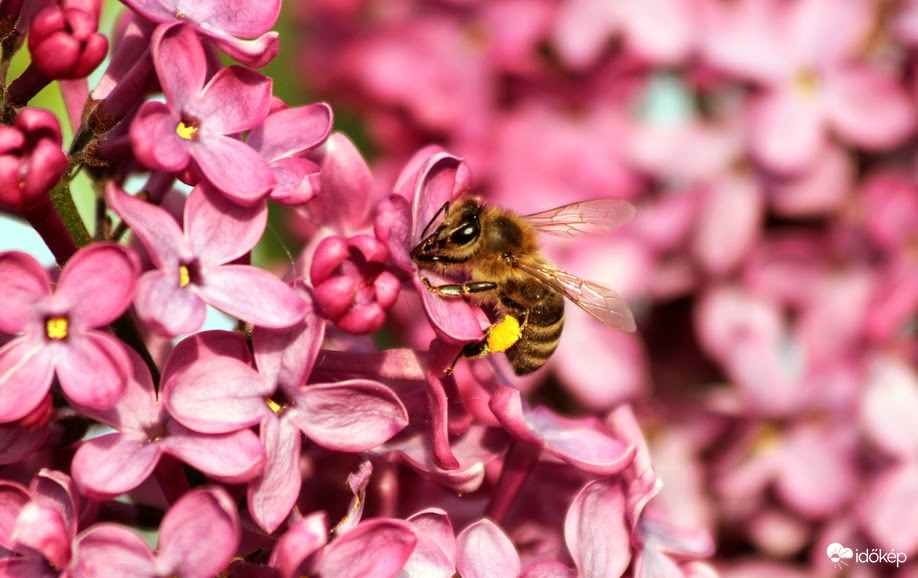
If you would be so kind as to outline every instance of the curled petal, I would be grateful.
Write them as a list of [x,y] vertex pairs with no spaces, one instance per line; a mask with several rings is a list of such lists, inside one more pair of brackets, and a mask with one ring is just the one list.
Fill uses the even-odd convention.
[[275,58],[279,52],[279,33],[272,31],[250,40],[244,40],[227,35],[211,34],[215,39],[215,43],[229,56],[246,66],[257,68],[265,66]]
[[488,519],[482,519],[463,530],[457,537],[457,571],[465,578],[487,578],[493,576],[518,576],[521,569],[521,564],[519,556],[514,546],[504,531]]
[[66,345],[55,349],[55,362],[58,378],[65,395],[76,404],[98,409],[108,409],[119,401],[123,394],[131,374],[130,360],[124,350],[125,345],[113,336],[96,331],[90,331],[83,333],[73,333],[68,337]]
[[280,574],[281,578],[292,578],[301,574],[298,570],[307,557],[326,544],[328,532],[325,512],[321,511],[309,515],[295,523],[290,528],[278,541],[268,561],[269,566],[276,568]]
[[335,383],[307,386],[296,395],[297,426],[312,440],[326,448],[342,451],[363,451],[383,443],[400,431],[408,424],[408,415],[404,406],[390,389],[379,383],[366,380],[349,380]]
[[159,443],[148,443],[145,437],[113,433],[88,440],[80,446],[73,458],[71,469],[74,480],[84,494],[98,500],[109,499],[134,489],[151,475],[163,451]]
[[417,537],[407,522],[391,519],[375,519],[363,523],[339,537],[325,551],[317,566],[318,575],[342,578],[360,578],[371,575],[380,578],[393,578],[397,576],[409,558],[417,543]]
[[10,550],[13,548],[13,541],[11,537],[15,521],[23,507],[31,501],[31,497],[27,489],[19,484],[14,482],[4,480],[0,480],[0,546]]
[[284,205],[294,207],[303,205],[313,199],[319,192],[321,187],[320,174],[320,167],[312,161],[301,158],[292,158],[288,157],[279,159],[270,163],[276,183],[270,194],[270,199]]
[[22,461],[40,448],[48,437],[49,428],[45,426],[32,429],[23,427],[17,421],[11,424],[0,425],[0,465],[12,464]]
[[125,528],[114,524],[105,523],[95,525],[79,536],[73,546],[74,553],[70,569],[75,578],[91,578],[106,574],[131,578],[138,577],[149,577],[158,575],[153,556],[143,539]]
[[33,501],[26,504],[19,513],[12,534],[12,540],[17,544],[31,548],[37,551],[56,567],[64,567],[69,560],[71,537],[59,512],[52,507],[42,506]]
[[306,152],[318,146],[329,136],[332,125],[332,108],[323,102],[307,106],[285,109],[271,114],[258,126],[252,129],[246,142],[260,153],[269,162],[285,157],[292,157]]
[[173,574],[190,578],[215,576],[229,564],[240,543],[241,535],[241,526],[238,514],[231,498],[222,488],[211,487],[195,490],[185,495],[172,506],[164,518],[160,527],[159,549],[157,562],[163,574]]
[[200,290],[206,301],[213,306],[228,314],[258,326],[277,329],[291,327],[303,319],[309,309],[307,305],[292,288],[270,273],[255,267],[239,265],[226,265],[208,272],[206,282]]
[[22,332],[30,322],[34,323],[38,316],[36,307],[49,299],[51,295],[49,278],[46,272],[36,260],[28,254],[16,251],[0,253],[0,291],[3,295],[4,306],[0,308],[0,330],[6,333],[15,334]]
[[565,540],[578,570],[585,578],[621,576],[627,568],[631,557],[630,532],[625,523],[625,497],[618,483],[613,479],[599,479],[586,485],[576,496],[569,509],[565,520],[564,531]]
[[135,253],[123,247],[108,243],[95,243],[81,250],[68,261],[61,274],[54,297],[55,302],[66,306],[72,326],[82,328],[92,328],[108,325],[124,312],[131,302],[140,268],[139,260]]

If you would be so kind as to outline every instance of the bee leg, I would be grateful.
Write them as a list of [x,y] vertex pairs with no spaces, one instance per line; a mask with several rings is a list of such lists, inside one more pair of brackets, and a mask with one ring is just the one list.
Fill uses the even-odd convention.
[[459,297],[465,295],[484,292],[496,289],[498,284],[491,282],[470,282],[463,284],[448,284],[436,286],[432,285],[425,276],[422,281],[427,289],[433,293],[441,297]]
[[465,345],[446,371],[446,376],[451,373],[459,359],[474,359],[481,358],[496,352],[504,352],[518,342],[522,335],[522,331],[528,318],[528,311],[524,316],[522,325],[514,315],[506,315],[503,320],[490,326],[483,339]]

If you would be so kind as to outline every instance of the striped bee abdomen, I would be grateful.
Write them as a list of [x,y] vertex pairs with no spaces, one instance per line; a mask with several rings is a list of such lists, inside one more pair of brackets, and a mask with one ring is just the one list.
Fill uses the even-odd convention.
[[530,283],[517,283],[507,284],[500,296],[500,303],[511,314],[517,317],[523,325],[520,339],[505,352],[510,363],[517,375],[525,375],[542,367],[555,350],[560,340],[564,319],[564,296],[534,280]]

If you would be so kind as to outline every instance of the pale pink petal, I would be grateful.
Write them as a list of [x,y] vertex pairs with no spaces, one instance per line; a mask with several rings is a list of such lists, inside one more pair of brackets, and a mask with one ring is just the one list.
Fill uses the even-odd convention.
[[251,147],[236,139],[216,134],[209,134],[199,139],[190,149],[190,154],[203,174],[211,184],[235,201],[241,204],[251,205],[261,201],[269,192],[274,183],[273,173],[268,165]]
[[456,570],[465,578],[488,578],[497,576],[514,577],[519,575],[521,568],[520,558],[512,542],[503,530],[486,518],[478,521],[463,530],[456,538],[457,556]]
[[167,383],[172,376],[188,368],[189,365],[202,358],[211,357],[230,357],[248,366],[252,364],[252,358],[245,340],[240,334],[228,331],[215,330],[194,333],[178,343],[169,356],[162,371],[162,384]]
[[131,373],[130,362],[124,350],[125,345],[115,337],[96,331],[90,331],[83,333],[70,333],[65,344],[55,348],[55,364],[59,381],[65,395],[76,404],[99,409],[109,409],[122,397]]
[[[189,16],[204,29],[217,29],[233,35],[248,38],[260,35],[271,29],[276,22],[280,13],[281,5],[280,0],[267,0],[260,2],[241,4],[232,0],[209,0],[211,1],[191,4],[189,10]],[[174,5],[173,0],[133,0],[131,5],[158,3],[169,5]]]
[[289,514],[299,495],[301,484],[300,459],[301,441],[302,433],[284,418],[272,417],[263,419],[259,433],[266,452],[266,460],[264,472],[248,486],[247,500],[250,513],[261,528],[270,533],[277,529]]
[[267,382],[250,366],[235,359],[221,356],[211,356],[201,358],[172,372],[162,387],[164,403],[170,414],[192,430],[204,433],[225,433],[239,430],[259,423],[270,411],[264,400],[275,390],[274,385]]
[[852,0],[840,3],[829,0],[803,0],[785,8],[786,20],[784,25],[785,35],[782,39],[788,46],[797,62],[807,65],[842,62],[861,52],[865,43],[870,41],[869,35],[873,33],[872,26],[873,19],[879,16],[875,13],[878,9],[875,0]]
[[363,523],[350,531],[338,537],[325,551],[317,566],[318,575],[333,576],[337,578],[362,578],[368,576],[379,578],[393,578],[397,576],[409,558],[417,543],[417,537],[407,522],[393,519],[374,519]]
[[446,512],[438,508],[429,508],[411,516],[407,520],[415,530],[419,540],[417,547],[403,570],[409,576],[419,577],[426,576],[452,576],[455,572],[456,553],[457,548],[456,539],[452,524]]
[[182,461],[218,480],[228,483],[238,483],[248,481],[260,473],[265,463],[265,451],[257,436],[250,430],[246,429],[230,433],[201,435],[191,431],[174,422],[170,422],[167,436],[160,441],[163,451],[176,457]]
[[291,287],[267,271],[255,267],[240,265],[227,265],[208,271],[204,284],[200,289],[202,295],[209,304],[230,315],[259,326],[270,328],[288,328],[302,320],[307,312],[308,306]]
[[252,206],[242,206],[231,202],[209,186],[202,184],[194,188],[189,196],[185,206],[185,233],[195,255],[199,258],[202,265],[220,265],[233,260],[249,252],[260,239],[267,223],[267,203],[258,203]]
[[0,480],[0,546],[7,549],[13,549],[13,543],[11,536],[15,522],[20,512],[25,505],[31,501],[31,497],[27,489],[17,483],[5,480]]
[[21,337],[9,342],[0,349],[0,415],[0,423],[16,420],[25,416],[38,406],[50,389],[54,367],[51,348],[43,346],[40,339]]
[[90,439],[81,444],[73,458],[71,472],[74,480],[83,493],[97,500],[111,499],[135,488],[150,476],[158,463],[163,450],[159,443],[148,443],[147,439],[140,435],[127,435],[119,433],[114,433]]
[[199,95],[182,111],[201,121],[201,129],[226,135],[238,133],[258,126],[266,117],[270,108],[273,79],[255,71],[241,66],[228,66],[220,69],[210,80]]
[[277,542],[268,562],[269,566],[276,568],[282,578],[293,578],[300,575],[299,568],[306,558],[326,544],[328,534],[325,511],[319,511],[305,517],[291,526],[287,531]]
[[178,269],[168,272],[158,270],[148,271],[138,280],[135,304],[138,317],[154,331],[161,335],[171,337],[191,333],[199,329],[205,321],[207,309],[204,300],[190,286],[180,287]]
[[228,55],[242,64],[254,68],[260,68],[265,66],[279,54],[279,33],[274,31],[268,32],[256,38],[249,40],[244,40],[223,34],[218,31],[210,29],[204,31],[214,38],[215,43]]
[[586,578],[601,577],[617,577],[622,575],[628,567],[631,557],[630,532],[625,522],[625,498],[621,488],[615,478],[598,480],[588,483],[574,499],[565,518],[564,531],[565,540],[579,573]]
[[181,119],[164,104],[156,101],[150,101],[142,106],[130,125],[129,136],[133,151],[138,160],[146,167],[161,170],[174,172],[184,169],[190,160],[191,141],[185,140],[176,131]]
[[46,272],[36,260],[26,253],[11,251],[0,253],[0,291],[3,295],[4,306],[0,310],[0,331],[12,334],[20,333],[31,323],[38,321],[38,306],[45,303],[51,296],[50,281]]
[[71,478],[65,472],[43,468],[31,480],[29,488],[33,501],[43,507],[48,507],[53,509],[59,514],[68,534],[68,540],[76,534],[78,519],[80,514],[79,503],[79,494]]
[[102,523],[93,526],[78,537],[73,546],[74,553],[70,569],[74,578],[93,578],[106,575],[117,576],[125,578],[153,578],[160,575],[157,571],[153,556],[143,539],[127,529],[110,523]]
[[553,28],[552,39],[561,60],[566,66],[576,69],[584,69],[594,64],[611,38],[620,28],[621,9],[614,3],[597,0],[573,0],[560,6]]
[[827,80],[827,112],[833,127],[844,140],[871,150],[881,150],[901,144],[914,132],[916,117],[913,98],[902,89],[900,79],[866,66],[850,66],[836,70]]
[[139,260],[134,252],[118,245],[107,243],[94,243],[75,254],[67,263],[62,272],[53,298],[55,303],[67,308],[70,323],[73,328],[93,328],[108,325],[120,316],[131,303],[140,266]]
[[357,379],[325,384],[306,386],[299,391],[296,397],[297,425],[311,440],[324,447],[340,451],[361,452],[383,443],[400,431],[408,424],[408,413],[398,397],[387,387],[377,382]]
[[725,177],[709,186],[700,212],[692,245],[692,252],[695,257],[708,272],[717,276],[725,274],[742,262],[760,234],[760,228],[764,218],[764,194],[759,184],[748,175],[744,177]]
[[176,269],[181,259],[190,257],[191,253],[180,227],[173,217],[163,209],[129,195],[110,181],[106,190],[106,202],[131,228],[139,239],[157,267],[167,269]]
[[520,578],[575,578],[576,575],[573,569],[559,562],[549,561],[539,562],[528,567],[520,574]]
[[157,566],[163,574],[175,574],[187,578],[206,578],[217,575],[228,566],[239,545],[241,537],[241,525],[233,500],[221,487],[207,487],[194,490],[181,498],[169,509],[160,526]]
[[688,55],[694,44],[696,8],[689,0],[643,0],[639,2],[627,2],[622,4],[621,13],[622,25],[630,47],[639,55],[656,64],[674,64],[684,60]]
[[546,451],[563,460],[568,462],[585,471],[603,475],[609,475],[621,472],[631,464],[635,454],[635,448],[618,441],[602,429],[599,423],[589,418],[571,419],[557,415],[547,408],[541,406],[534,409],[527,417],[527,425],[541,440]]
[[151,38],[153,60],[166,101],[173,110],[181,111],[195,98],[204,86],[207,73],[207,62],[202,43],[192,27],[177,23],[158,27]]
[[825,153],[806,172],[788,180],[783,180],[772,184],[768,193],[769,203],[774,212],[782,216],[797,217],[819,217],[832,214],[842,209],[850,198],[855,181],[855,165],[852,152],[839,146],[830,146]]
[[[855,445],[853,438],[841,432],[825,431],[814,428],[799,427],[789,435],[784,450],[783,468],[776,482],[776,490],[779,496],[799,513],[812,519],[822,519],[845,507],[859,490],[858,473],[854,463]],[[835,481],[830,485],[822,483],[827,478]]]
[[895,550],[911,557],[918,553],[918,525],[914,524],[918,511],[918,464],[911,460],[888,467],[873,478],[855,502],[860,525],[877,545],[882,545],[885,552]]
[[285,157],[295,156],[311,150],[327,139],[331,131],[333,114],[330,106],[324,103],[318,103],[310,105],[282,110],[269,115],[259,126],[252,129],[246,142],[260,153],[269,162]]
[[757,159],[768,168],[780,173],[793,173],[805,169],[825,150],[826,144],[823,111],[817,107],[814,99],[794,93],[790,88],[780,88],[763,95],[750,105],[751,123],[751,143],[752,150]]
[[918,455],[918,422],[915,418],[918,413],[918,377],[913,366],[910,366],[902,360],[891,357],[883,357],[872,360],[868,368],[864,397],[859,408],[861,422],[866,436],[886,452],[904,458]]
[[60,568],[65,566],[69,562],[71,537],[59,513],[53,508],[40,505],[33,501],[26,504],[19,513],[11,537],[15,543],[36,550],[56,567]]

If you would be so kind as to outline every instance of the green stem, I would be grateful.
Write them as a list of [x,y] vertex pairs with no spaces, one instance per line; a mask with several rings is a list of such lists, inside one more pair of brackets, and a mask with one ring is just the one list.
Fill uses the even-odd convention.
[[70,180],[66,176],[51,190],[50,195],[51,201],[55,209],[63,222],[65,227],[78,248],[84,247],[91,243],[92,239],[84,224],[75,204],[69,186]]

